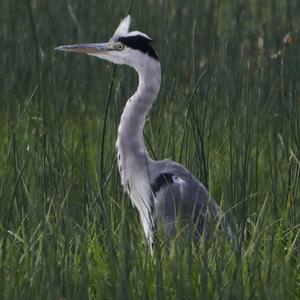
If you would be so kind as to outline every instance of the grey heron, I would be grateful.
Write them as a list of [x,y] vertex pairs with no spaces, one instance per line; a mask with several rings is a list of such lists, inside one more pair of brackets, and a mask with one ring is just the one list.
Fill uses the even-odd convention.
[[151,44],[152,39],[144,33],[137,31],[129,31],[131,19],[129,15],[123,19],[108,43],[97,43],[66,45],[55,48],[61,51],[87,54],[118,64],[124,64],[134,68],[138,72],[139,81],[137,91],[128,99],[121,117],[116,145],[117,149],[119,171],[124,189],[129,195],[134,206],[138,209],[143,229],[151,251],[153,243],[156,225],[164,229],[168,236],[173,236],[176,232],[176,223],[180,221],[184,224],[191,224],[194,230],[193,237],[198,240],[202,234],[206,233],[206,224],[213,224],[220,220],[228,236],[232,238],[232,232],[220,208],[210,196],[206,188],[184,167],[178,163],[170,160],[155,161],[150,158],[147,152],[144,140],[143,133],[146,117],[159,92],[161,81],[161,67],[159,59]]

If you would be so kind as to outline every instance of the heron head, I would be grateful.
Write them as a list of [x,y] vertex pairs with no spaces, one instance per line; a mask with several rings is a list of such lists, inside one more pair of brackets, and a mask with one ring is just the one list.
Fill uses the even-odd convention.
[[56,48],[56,50],[75,53],[82,53],[97,57],[117,64],[125,64],[133,67],[139,70],[139,66],[144,64],[145,60],[150,59],[157,61],[158,57],[150,44],[152,40],[151,38],[142,32],[136,31],[129,32],[129,30],[131,19],[129,15],[122,20],[109,42],[103,43],[98,43],[78,44],[61,46]]

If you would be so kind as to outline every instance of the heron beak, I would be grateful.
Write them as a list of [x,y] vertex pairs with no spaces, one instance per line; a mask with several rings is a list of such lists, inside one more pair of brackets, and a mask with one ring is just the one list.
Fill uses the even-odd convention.
[[81,44],[67,45],[56,47],[55,50],[74,53],[94,54],[103,54],[106,52],[113,50],[113,49],[110,44],[111,43],[89,43],[87,44]]

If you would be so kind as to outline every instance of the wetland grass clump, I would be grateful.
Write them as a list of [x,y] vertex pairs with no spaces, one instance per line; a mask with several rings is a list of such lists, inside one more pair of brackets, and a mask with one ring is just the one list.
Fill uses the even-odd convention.
[[162,88],[146,126],[145,137],[150,156],[159,159],[168,158],[179,161],[192,171],[206,186],[228,216],[236,236],[236,248],[232,249],[228,241],[218,236],[195,247],[191,242],[183,244],[175,238],[167,247],[162,239],[157,240],[153,258],[149,252],[139,222],[138,214],[122,190],[116,164],[115,142],[118,123],[125,101],[135,88],[137,81],[135,72],[125,67],[114,68],[108,64],[89,57],[58,55],[53,48],[61,43],[105,40],[126,13],[130,1],[80,1],[49,3],[34,0],[30,1],[2,0],[0,4],[0,82],[1,86],[0,103],[0,299],[298,299],[300,295],[300,178],[300,34],[300,6],[297,0],[237,1],[133,1],[130,5],[135,27],[156,39],[155,46],[162,63]]

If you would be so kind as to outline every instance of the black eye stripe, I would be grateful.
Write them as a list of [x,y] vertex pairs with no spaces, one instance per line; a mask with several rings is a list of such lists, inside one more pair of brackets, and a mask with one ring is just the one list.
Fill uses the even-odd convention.
[[120,42],[121,42],[128,47],[129,47],[133,49],[139,50],[144,53],[148,54],[149,56],[154,58],[154,59],[158,60],[158,57],[153,49],[150,44],[150,40],[147,38],[140,35],[135,35],[137,36],[121,37],[117,40]]

